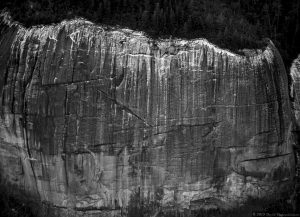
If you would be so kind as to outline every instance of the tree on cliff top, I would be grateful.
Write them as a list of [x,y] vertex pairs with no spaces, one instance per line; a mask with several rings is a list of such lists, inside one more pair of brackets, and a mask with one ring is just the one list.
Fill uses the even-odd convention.
[[84,17],[97,23],[101,22],[105,24],[114,25],[126,26],[133,29],[145,31],[153,37],[168,37],[172,35],[176,37],[181,37],[189,39],[203,37],[222,47],[236,50],[242,48],[251,48],[260,47],[260,40],[265,37],[271,38],[280,50],[286,63],[288,63],[300,53],[300,33],[299,28],[300,0],[247,0],[243,1],[239,0],[160,0],[90,0],[85,1],[77,0],[11,0],[11,1],[0,1],[0,9],[6,7],[10,9],[14,18],[28,26],[38,24],[46,24],[80,16]]

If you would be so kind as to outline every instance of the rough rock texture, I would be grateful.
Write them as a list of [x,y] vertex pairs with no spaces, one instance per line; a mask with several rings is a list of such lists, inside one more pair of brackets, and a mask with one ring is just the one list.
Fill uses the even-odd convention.
[[291,95],[294,100],[293,105],[295,117],[296,127],[295,125],[294,130],[296,133],[296,137],[295,139],[299,141],[296,143],[294,148],[296,157],[296,176],[298,180],[296,185],[296,189],[295,189],[298,195],[299,199],[300,199],[300,56],[299,54],[298,58],[293,61],[290,71],[291,79],[292,77],[292,82]]
[[246,201],[249,196],[260,197],[274,195],[290,183],[294,175],[294,160],[291,137],[292,115],[289,99],[287,76],[280,56],[271,41],[263,50],[251,51],[242,56],[219,48],[202,39],[188,41],[180,40],[152,40],[140,33],[124,29],[107,29],[82,19],[72,20],[49,26],[36,26],[28,29],[10,20],[7,14],[2,13],[0,29],[0,83],[1,103],[0,134],[0,162],[1,174],[7,182],[43,201],[48,201],[53,207],[69,208],[77,211],[108,212],[112,215],[119,215],[121,211],[141,203],[154,211],[170,209],[229,208]]
[[292,80],[292,83],[291,94],[294,99],[293,108],[294,106],[295,117],[298,124],[300,127],[300,56],[299,54],[298,58],[293,61],[290,71]]

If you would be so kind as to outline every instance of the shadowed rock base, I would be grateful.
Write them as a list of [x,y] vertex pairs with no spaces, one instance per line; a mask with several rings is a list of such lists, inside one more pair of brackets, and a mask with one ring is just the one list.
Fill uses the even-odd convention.
[[220,208],[212,209],[191,209],[177,210],[173,208],[166,209],[162,209],[159,207],[159,203],[145,204],[136,198],[134,203],[132,203],[130,207],[117,210],[96,210],[76,211],[70,208],[68,209],[56,207],[47,202],[40,202],[31,197],[28,197],[24,191],[21,195],[16,193],[13,188],[0,188],[1,195],[0,204],[1,209],[0,214],[2,216],[27,217],[36,217],[40,216],[45,217],[68,216],[80,217],[83,216],[104,216],[125,217],[123,216],[134,217],[198,217],[202,216],[209,217],[238,217],[242,216],[249,217],[253,216],[253,212],[271,216],[272,215],[286,214],[285,215],[294,213],[294,209],[293,205],[290,201],[290,196],[289,189],[285,189],[285,194],[275,195],[275,198],[264,198],[260,199],[254,198],[248,198],[247,201],[239,206],[229,210],[224,210]]
[[7,13],[2,13],[0,25],[0,91],[1,95],[0,120],[0,166],[3,179],[17,190],[29,193],[37,201],[41,201],[59,212],[61,216],[118,216],[124,209],[128,213],[132,207],[144,206],[155,216],[168,211],[183,213],[187,210],[232,209],[252,198],[274,197],[292,184],[294,176],[294,155],[292,146],[296,141],[292,135],[293,119],[289,98],[287,76],[279,53],[270,41],[263,49],[239,55],[220,49],[204,39],[190,40],[153,40],[140,33],[125,29],[107,29],[82,19],[62,22],[56,25],[25,28],[11,20]]

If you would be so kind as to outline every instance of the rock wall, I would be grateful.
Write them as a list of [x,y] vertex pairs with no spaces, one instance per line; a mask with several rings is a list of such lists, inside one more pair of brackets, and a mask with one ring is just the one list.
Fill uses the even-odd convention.
[[292,81],[292,83],[291,94],[294,99],[293,107],[295,112],[295,117],[298,124],[300,127],[300,54],[293,62],[290,70]]
[[2,177],[9,183],[43,201],[49,202],[52,206],[74,210],[98,213],[109,212],[116,215],[140,204],[150,207],[152,211],[172,209],[231,208],[247,200],[250,196],[259,198],[274,195],[290,184],[294,176],[294,160],[291,135],[292,118],[286,73],[280,55],[271,41],[265,48],[240,55],[219,48],[204,39],[190,40],[154,40],[132,30],[101,27],[82,19],[66,21],[54,25],[25,28],[10,19],[7,13],[2,13],[0,28],[0,91],[1,95],[0,142],[0,165]]
[[295,157],[296,167],[296,180],[297,180],[295,188],[295,193],[298,197],[298,201],[300,201],[300,54],[293,62],[290,70],[290,74],[292,79],[291,91],[291,95],[293,99],[293,106],[296,125],[295,123],[294,131],[296,136],[295,139],[297,141],[294,146],[294,150],[296,158]]

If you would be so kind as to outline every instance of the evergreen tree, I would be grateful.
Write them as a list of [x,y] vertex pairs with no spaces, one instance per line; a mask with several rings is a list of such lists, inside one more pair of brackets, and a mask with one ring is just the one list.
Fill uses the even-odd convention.
[[97,11],[97,15],[96,20],[99,22],[101,22],[103,18],[103,3],[100,1]]
[[155,30],[157,30],[159,26],[159,19],[160,11],[160,7],[159,3],[156,3],[155,9],[153,13],[152,20],[152,24]]
[[148,27],[149,23],[149,12],[146,10],[145,10],[142,15],[142,26],[143,28]]
[[176,27],[175,22],[176,24],[175,18],[175,14],[172,8],[170,11],[170,26],[171,28],[175,28]]
[[234,49],[244,48],[245,46],[254,47],[259,46],[259,42],[261,38],[268,37],[272,39],[282,54],[284,59],[293,58],[300,52],[300,16],[300,0],[248,0],[244,1],[240,0],[139,0],[89,0],[85,1],[77,0],[16,0],[8,1],[0,1],[0,8],[6,7],[10,9],[14,18],[28,26],[32,25],[55,22],[80,16],[87,18],[100,23],[115,25],[126,25],[127,27],[145,31],[149,34],[159,34],[159,36],[166,37],[171,34],[178,37],[182,36],[187,38],[200,37],[204,37],[217,44],[223,46],[225,43],[229,48]]
[[144,0],[144,4],[145,8],[146,11],[150,11],[151,10],[150,7],[150,0]]
[[166,20],[164,13],[164,11],[162,8],[160,11],[160,28],[161,32],[165,32]]
[[184,24],[184,33],[187,35],[191,29],[192,27],[192,19],[190,15],[188,19]]

